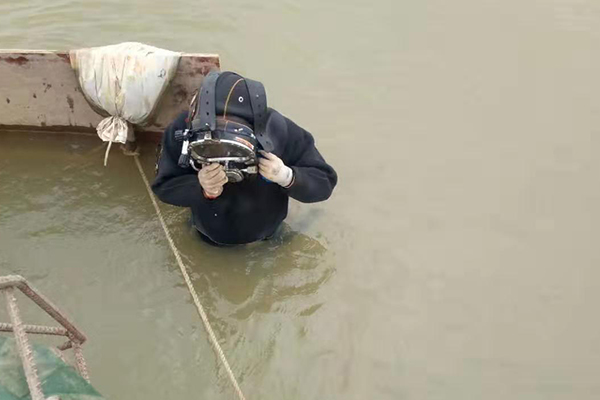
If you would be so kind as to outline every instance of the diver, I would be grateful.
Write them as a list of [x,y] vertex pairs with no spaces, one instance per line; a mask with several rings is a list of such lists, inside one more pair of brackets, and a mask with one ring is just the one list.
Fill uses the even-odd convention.
[[205,77],[201,87],[192,100],[189,110],[179,115],[164,132],[157,167],[157,175],[151,187],[160,200],[166,203],[191,209],[193,225],[205,241],[214,245],[237,245],[271,238],[287,215],[289,197],[304,203],[327,201],[337,183],[337,174],[318,151],[312,135],[289,119],[273,109],[267,107],[265,88],[262,84],[231,72],[213,72]]

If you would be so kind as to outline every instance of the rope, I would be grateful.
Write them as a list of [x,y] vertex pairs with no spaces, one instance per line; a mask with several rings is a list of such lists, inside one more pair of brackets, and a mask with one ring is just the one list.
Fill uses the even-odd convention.
[[233,373],[211,326],[206,313],[200,301],[176,246],[171,236],[154,195],[152,191],[148,180],[143,170],[139,160],[139,156],[135,155],[135,162],[143,180],[158,217],[170,246],[174,254],[190,293],[192,297],[214,350],[217,354],[226,370],[230,380],[240,400],[246,400]]

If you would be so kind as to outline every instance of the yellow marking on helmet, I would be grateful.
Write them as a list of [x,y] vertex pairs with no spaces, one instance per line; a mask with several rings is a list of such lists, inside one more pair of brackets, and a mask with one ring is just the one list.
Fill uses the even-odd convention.
[[225,118],[226,116],[228,104],[232,93],[235,88],[239,82],[244,81],[244,80],[245,79],[241,78],[237,80],[231,88],[227,97],[224,109],[224,112],[223,117]]

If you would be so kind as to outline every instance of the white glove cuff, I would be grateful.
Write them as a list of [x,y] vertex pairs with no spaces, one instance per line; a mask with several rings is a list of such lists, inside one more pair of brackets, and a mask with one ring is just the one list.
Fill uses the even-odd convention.
[[280,186],[285,187],[289,186],[292,182],[293,176],[293,170],[290,168],[284,165],[280,170],[278,174],[277,173],[276,181]]

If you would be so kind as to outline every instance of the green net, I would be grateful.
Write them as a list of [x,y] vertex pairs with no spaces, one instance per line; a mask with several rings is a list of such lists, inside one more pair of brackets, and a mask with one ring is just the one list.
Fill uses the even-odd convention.
[[[57,396],[62,400],[103,400],[102,396],[84,379],[78,373],[74,368],[65,363],[48,347],[37,344],[33,344],[34,359],[42,386],[44,397]],[[0,336],[0,400],[30,400],[30,395],[21,361],[16,347],[16,343],[13,337]]]

